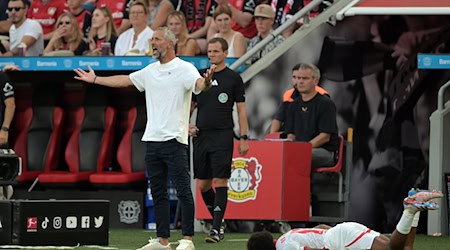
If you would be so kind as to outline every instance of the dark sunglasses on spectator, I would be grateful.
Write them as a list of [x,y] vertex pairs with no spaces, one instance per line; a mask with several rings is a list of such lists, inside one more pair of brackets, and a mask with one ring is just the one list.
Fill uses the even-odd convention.
[[14,10],[17,12],[21,10],[22,9],[26,9],[23,7],[8,7],[7,9],[10,13],[13,9]]
[[69,21],[64,21],[66,22],[63,21],[61,22],[59,22],[58,25],[66,24],[67,25],[71,24],[71,22]]

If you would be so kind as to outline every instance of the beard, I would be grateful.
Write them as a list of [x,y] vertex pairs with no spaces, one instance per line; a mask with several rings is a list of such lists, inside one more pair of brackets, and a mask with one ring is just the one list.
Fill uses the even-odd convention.
[[17,24],[21,22],[23,18],[18,17],[14,17],[10,19],[12,24],[16,25]]
[[154,52],[152,56],[154,59],[161,60],[163,58],[164,58],[167,53],[167,49],[161,50],[162,49],[157,49],[158,53],[156,56]]

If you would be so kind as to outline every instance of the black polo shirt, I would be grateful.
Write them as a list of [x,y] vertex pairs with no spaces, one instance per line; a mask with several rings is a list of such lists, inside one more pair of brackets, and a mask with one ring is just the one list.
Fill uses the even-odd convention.
[[[234,103],[245,102],[245,97],[244,84],[242,79],[238,73],[226,67],[225,69],[219,72],[215,72],[212,79],[212,88],[206,92],[202,92],[198,95],[193,97],[193,101],[198,103],[198,109],[196,126],[201,130],[232,129],[233,127],[233,123],[232,114]],[[201,75],[205,73],[206,69],[200,71]]]
[[321,146],[323,148],[329,151],[334,152],[338,150],[339,141],[338,136],[338,132],[336,118],[336,108],[334,102],[329,97],[321,95],[318,92],[311,100],[304,102],[300,96],[294,100],[289,107],[286,122],[286,133],[294,133],[297,141],[308,142],[322,132],[331,134],[330,141]]

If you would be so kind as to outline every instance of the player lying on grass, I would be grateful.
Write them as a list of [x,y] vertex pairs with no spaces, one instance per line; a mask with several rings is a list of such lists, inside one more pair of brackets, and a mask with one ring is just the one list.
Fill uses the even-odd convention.
[[280,237],[275,243],[276,245],[270,243],[273,239],[271,234],[267,232],[259,232],[252,235],[249,240],[247,246],[248,250],[320,250],[324,249],[337,250],[412,250],[416,234],[417,227],[420,215],[420,211],[438,209],[438,205],[430,200],[431,199],[444,197],[441,191],[435,191],[411,189],[403,202],[404,208],[402,216],[390,238],[377,232],[372,230],[361,224],[353,222],[344,222],[332,227],[325,225],[320,225],[314,228],[303,228],[293,229]]

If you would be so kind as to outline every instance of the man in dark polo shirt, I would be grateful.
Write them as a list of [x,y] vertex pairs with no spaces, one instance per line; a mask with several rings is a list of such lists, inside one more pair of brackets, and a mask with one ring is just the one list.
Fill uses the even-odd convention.
[[286,122],[286,131],[289,140],[296,141],[308,142],[312,144],[312,168],[327,166],[334,166],[335,156],[338,149],[339,142],[336,118],[336,108],[334,103],[329,97],[322,95],[317,92],[316,87],[320,78],[320,71],[315,65],[309,64],[300,64],[299,69],[293,72],[293,77],[299,80],[296,86],[300,96],[295,99],[289,107]]

